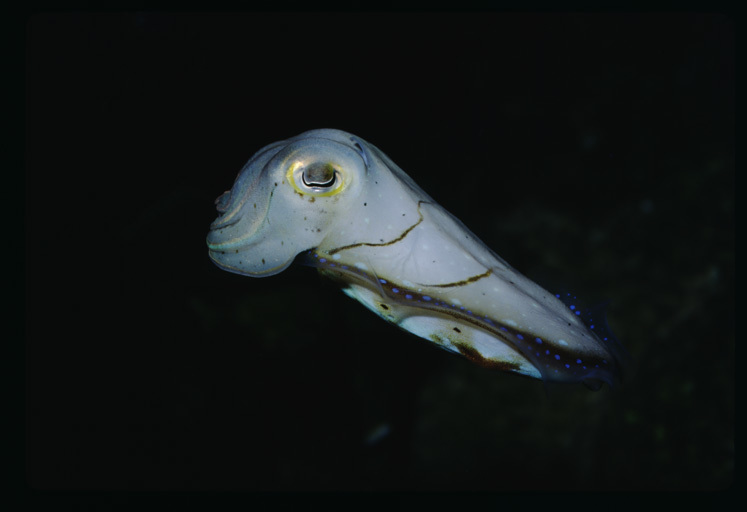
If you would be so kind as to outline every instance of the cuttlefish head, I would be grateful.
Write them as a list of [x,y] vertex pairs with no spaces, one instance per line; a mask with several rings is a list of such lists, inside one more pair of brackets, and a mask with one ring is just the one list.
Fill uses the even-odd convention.
[[257,152],[241,170],[231,189],[216,199],[216,206],[220,215],[211,225],[207,240],[210,258],[221,268],[236,273],[256,277],[268,276],[279,273],[287,267],[299,253],[319,245],[340,215],[347,211],[364,186],[367,170],[365,154],[353,136],[340,130],[311,130],[290,139],[269,145]]

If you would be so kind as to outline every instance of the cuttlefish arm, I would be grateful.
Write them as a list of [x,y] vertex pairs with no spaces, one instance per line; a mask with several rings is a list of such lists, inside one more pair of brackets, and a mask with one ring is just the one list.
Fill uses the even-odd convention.
[[601,338],[559,299],[516,271],[421,189],[382,152],[359,137],[337,130],[314,130],[263,148],[244,166],[231,189],[216,200],[220,215],[212,225],[207,240],[211,259],[224,270],[254,277],[270,276],[283,270],[302,252],[306,262],[342,285],[343,291],[389,322],[482,365],[545,380],[612,384],[620,378],[618,347]]

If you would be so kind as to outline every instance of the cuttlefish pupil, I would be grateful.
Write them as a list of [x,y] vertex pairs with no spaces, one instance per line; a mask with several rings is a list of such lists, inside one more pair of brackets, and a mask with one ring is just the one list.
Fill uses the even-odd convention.
[[375,146],[347,132],[317,129],[265,147],[252,157],[239,174],[231,190],[217,199],[218,216],[207,237],[210,258],[224,270],[256,278],[280,273],[301,253],[300,261],[317,268],[321,274],[339,283],[344,292],[384,319],[409,332],[487,367],[550,381],[583,382],[593,386],[604,381],[610,385],[619,380],[622,349],[610,338],[596,336],[594,327],[583,323],[575,304],[570,311],[561,300],[515,270],[416,185],[411,178]]
[[335,172],[334,167],[330,164],[314,163],[304,169],[302,177],[304,184],[310,187],[327,187],[333,185],[335,178]]

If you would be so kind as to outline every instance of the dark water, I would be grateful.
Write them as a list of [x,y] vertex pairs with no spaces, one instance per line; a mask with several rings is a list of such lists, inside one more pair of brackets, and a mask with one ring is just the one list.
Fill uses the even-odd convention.
[[[28,20],[26,36],[26,485],[33,490],[720,490],[730,488],[734,477],[735,228],[734,118],[734,24],[721,15],[441,15],[37,15]],[[571,290],[592,305],[609,299],[609,324],[635,363],[622,388],[591,392],[582,387],[545,387],[539,382],[486,370],[388,326],[303,266],[261,281],[224,273],[209,262],[204,237],[216,214],[213,204],[253,152],[268,143],[320,126],[344,129],[375,143],[434,197],[517,269],[551,290]]]

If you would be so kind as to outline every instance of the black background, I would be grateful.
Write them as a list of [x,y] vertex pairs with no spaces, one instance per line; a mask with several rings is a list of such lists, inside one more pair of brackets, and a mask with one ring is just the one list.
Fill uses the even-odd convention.
[[[722,490],[732,483],[734,458],[734,36],[731,19],[722,15],[518,14],[125,14],[37,14],[26,23],[26,484],[34,490],[562,490]],[[544,388],[543,383],[482,369],[385,324],[306,267],[293,267],[273,278],[251,279],[222,272],[208,260],[204,237],[216,214],[213,203],[249,157],[264,145],[321,126],[345,129],[375,144],[514,267],[551,290],[569,289],[592,304],[609,299],[609,323],[636,363],[621,389],[592,392],[580,386]]]

